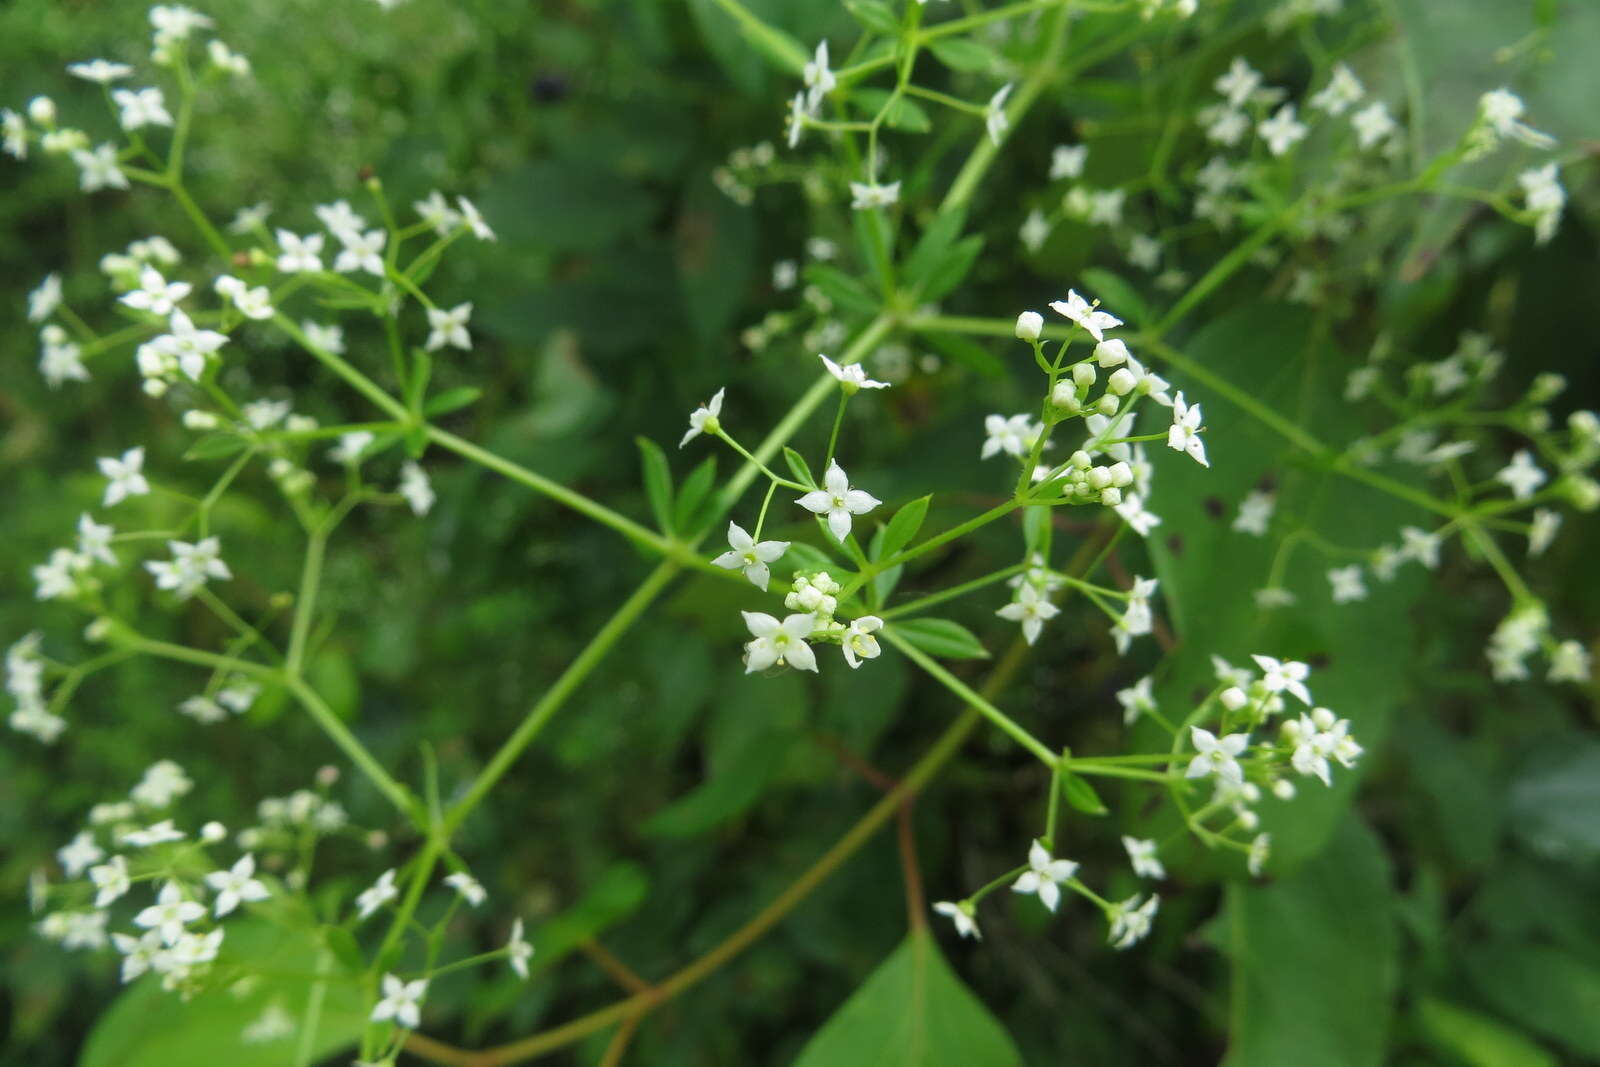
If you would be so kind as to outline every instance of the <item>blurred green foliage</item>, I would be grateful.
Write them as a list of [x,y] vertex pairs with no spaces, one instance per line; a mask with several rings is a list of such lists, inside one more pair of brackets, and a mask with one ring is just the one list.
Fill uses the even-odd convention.
[[[734,963],[646,1020],[629,1055],[639,1064],[853,1063],[829,1041],[898,1042],[906,997],[986,1038],[962,1063],[1029,1062],[1303,1064],[1405,1063],[1502,1067],[1600,1059],[1600,751],[1593,739],[1594,698],[1488,682],[1480,647],[1505,605],[1493,577],[1462,562],[1330,616],[1317,573],[1290,576],[1304,606],[1263,624],[1247,598],[1270,566],[1269,547],[1228,535],[1223,505],[1270,481],[1320,530],[1389,531],[1405,517],[1393,502],[1345,485],[1299,495],[1282,445],[1209,396],[1214,471],[1158,457],[1164,527],[1151,546],[1179,647],[1166,687],[1178,703],[1206,672],[1205,652],[1263,643],[1318,664],[1325,701],[1353,720],[1372,754],[1362,771],[1283,809],[1272,879],[1252,886],[1201,853],[1173,866],[1153,939],[1128,955],[1106,950],[1100,923],[1007,902],[980,946],[907,930],[894,840],[884,832]],[[433,283],[443,302],[474,300],[481,340],[471,357],[439,363],[440,386],[480,386],[484,398],[449,423],[462,434],[638,517],[650,514],[632,437],[675,441],[685,412],[726,384],[748,426],[775,419],[814,370],[793,338],[752,355],[737,335],[788,300],[770,288],[769,269],[815,233],[852,246],[847,213],[784,185],[737,206],[709,178],[734,147],[775,139],[787,90],[711,2],[407,3],[211,0],[221,36],[255,60],[256,80],[202,104],[192,183],[214,217],[262,199],[285,199],[278,221],[308,227],[310,203],[358,197],[365,166],[404,204],[436,187],[475,194],[501,240],[451,257]],[[745,679],[737,663],[736,593],[706,582],[683,584],[630,635],[460,836],[500,916],[527,915],[540,951],[529,986],[504,973],[451,975],[429,992],[430,1034],[468,1046],[508,1041],[615,999],[614,982],[581,951],[591,937],[648,979],[669,974],[774,898],[877,798],[835,748],[900,774],[958,710],[895,655],[852,677]],[[340,624],[319,646],[310,679],[389,767],[415,782],[430,743],[447,790],[459,788],[646,570],[621,540],[478,468],[432,464],[441,503],[427,522],[361,515],[333,545],[323,597]],[[173,710],[199,676],[139,661],[90,680],[73,702],[71,743],[46,749],[12,736],[0,750],[0,925],[8,1062],[70,1063],[118,990],[111,962],[89,969],[30,934],[23,887],[97,801],[121,794],[152,760],[176,758],[197,781],[191,809],[237,826],[259,798],[300,788],[335,753],[278,693],[238,723],[201,732]],[[79,197],[63,168],[0,160],[0,352],[1,637],[46,627],[63,642],[68,616],[34,604],[28,571],[99,496],[92,460],[141,440],[174,457],[188,441],[167,406],[138,396],[126,372],[52,394],[32,371],[36,339],[20,316],[22,294],[55,269],[83,302],[99,255],[148,234],[183,232],[176,210],[154,196]],[[1348,309],[1444,353],[1462,327],[1491,329],[1508,355],[1507,395],[1545,369],[1567,374],[1578,407],[1600,394],[1596,185],[1587,169],[1559,239],[1535,253],[1524,229],[1449,205],[1393,224],[1416,233],[1404,264]],[[1070,225],[1030,255],[1013,238],[1055,143],[1086,134],[1099,186],[1142,172],[1155,136],[1117,131],[1152,57],[1139,51],[1087,71],[1029,118],[982,189],[968,225],[986,241],[945,310],[993,316],[1050,299],[1079,277],[1111,295],[1127,267],[1108,243]],[[1413,64],[1432,130],[1456,131],[1513,46],[1534,57],[1540,124],[1569,141],[1592,135],[1600,10],[1579,2],[1397,3],[1404,31],[1371,46],[1374,70]],[[846,423],[853,472],[895,507],[936,487],[930,529],[995,496],[975,462],[977,419],[1028,395],[1016,346],[906,343],[943,361]],[[1317,327],[1255,281],[1237,280],[1183,349],[1339,442],[1363,430],[1334,398],[1364,332]],[[941,895],[1016,861],[1048,781],[1003,738],[980,732],[912,813],[923,883]],[[138,62],[148,37],[142,3],[14,0],[0,10],[0,102],[47,93],[73,115],[99,108],[93,87],[66,78],[63,63],[97,55]],[[1139,675],[1112,655],[1102,626],[1057,627],[1000,703],[1080,751],[1110,751],[1121,739],[1112,693]],[[217,516],[240,579],[230,595],[257,609],[297,579],[281,517],[242,492]],[[1600,624],[1593,520],[1565,534],[1533,579],[1571,632],[1593,636]],[[1116,831],[1150,833],[1153,818],[1104,790],[1122,826],[1075,816],[1065,836],[1086,867],[1120,864]],[[1013,560],[1016,531],[993,528],[909,583],[953,584]],[[806,42],[852,32],[842,6],[773,0],[750,6]],[[1216,68],[1239,50],[1286,83],[1301,75],[1281,43],[1262,34],[1213,49]],[[287,380],[299,409],[331,420],[348,410],[331,381],[300,368]],[[353,847],[327,858],[346,896],[369,882],[376,864]],[[346,778],[356,821],[405,833],[365,785]],[[451,936],[468,949],[504,939],[498,920],[463,917]],[[998,632],[984,603],[962,603],[947,614],[981,636]],[[222,638],[208,618],[180,613],[170,626],[199,645]],[[601,1033],[560,1062],[597,1063],[609,1037]],[[1355,276],[1366,249],[1330,249]],[[283,380],[272,352],[257,352],[265,381]]]

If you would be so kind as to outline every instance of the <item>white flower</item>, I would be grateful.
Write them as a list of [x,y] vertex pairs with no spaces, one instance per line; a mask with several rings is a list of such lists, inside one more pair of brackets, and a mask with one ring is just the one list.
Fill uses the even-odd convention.
[[1553,541],[1562,523],[1562,514],[1550,509],[1541,508],[1534,511],[1528,536],[1529,542],[1528,553],[1530,557],[1539,557]]
[[28,305],[27,320],[31,323],[39,323],[49,318],[62,303],[63,295],[61,276],[57,273],[51,273],[28,295]]
[[1170,448],[1188,454],[1203,466],[1209,467],[1201,434],[1202,411],[1198,403],[1191,407],[1185,403],[1184,396],[1181,390],[1173,400],[1173,421],[1168,433],[1167,443]]
[[1399,553],[1401,558],[1415,560],[1430,570],[1438,567],[1442,540],[1440,536],[1413,526],[1406,526],[1401,529],[1402,546]]
[[185,898],[183,891],[176,882],[169,881],[162,888],[155,904],[140,911],[133,920],[137,926],[158,931],[164,943],[171,946],[183,935],[185,926],[206,916],[206,906]]
[[1245,751],[1248,745],[1248,736],[1244,734],[1232,734],[1219,738],[1203,728],[1191,726],[1191,742],[1196,752],[1187,769],[1185,776],[1191,778],[1214,775],[1223,781],[1236,784],[1243,783],[1243,770],[1236,757]]
[[1154,841],[1138,839],[1125,835],[1121,839],[1136,875],[1143,877],[1160,880],[1166,878],[1166,872],[1157,855],[1158,844]]
[[1359,146],[1363,149],[1368,149],[1389,138],[1398,128],[1386,105],[1378,100],[1352,116],[1352,125],[1356,132]]
[[433,190],[426,199],[414,202],[413,207],[422,221],[431,228],[440,237],[446,236],[457,226],[462,224],[463,220],[461,214],[451,207],[439,190]]
[[1534,148],[1547,149],[1554,147],[1556,143],[1555,139],[1522,123],[1520,119],[1526,109],[1522,98],[1504,88],[1484,93],[1480,98],[1479,107],[1480,120],[1499,137],[1510,137]]
[[139,287],[123,295],[119,300],[128,306],[164,317],[169,315],[175,310],[177,302],[187,296],[192,290],[192,284],[181,282],[168,283],[162,274],[153,267],[146,266],[141,269],[139,277]]
[[120,110],[119,123],[126,130],[132,131],[149,125],[160,126],[173,126],[173,118],[164,106],[164,96],[160,88],[146,88],[137,90],[117,89],[112,91],[112,99]]
[[1253,491],[1241,501],[1238,513],[1231,526],[1233,530],[1258,536],[1265,536],[1270,520],[1275,508],[1275,496],[1269,492]]
[[1014,892],[1037,895],[1046,908],[1053,913],[1057,908],[1060,897],[1060,885],[1074,877],[1079,866],[1075,861],[1054,859],[1040,841],[1036,840],[1031,845],[1028,857],[1028,869],[1010,886]]
[[136,848],[147,848],[184,839],[185,834],[174,827],[172,820],[166,819],[157,822],[141,830],[128,831],[120,835],[120,842],[124,845]]
[[102,457],[96,461],[100,472],[109,479],[103,499],[103,506],[111,507],[128,497],[148,494],[152,489],[142,473],[144,450],[142,446],[127,450],[119,457]]
[[192,380],[199,381],[204,371],[208,358],[228,342],[228,336],[217,331],[197,329],[191,319],[180,309],[174,309],[169,320],[169,333],[150,343],[164,355],[176,361],[182,372]]
[[426,993],[428,982],[424,979],[405,982],[395,975],[387,974],[382,978],[383,997],[375,1006],[370,1016],[370,1021],[379,1022],[393,1019],[400,1027],[415,1029],[420,1023],[420,1007]]
[[1028,453],[1040,429],[1028,414],[1020,414],[1009,418],[996,414],[991,414],[985,418],[986,439],[980,453],[980,458],[986,459],[1001,452],[1020,458]]
[[1159,896],[1153,895],[1141,905],[1140,896],[1136,895],[1126,900],[1115,904],[1110,918],[1111,924],[1107,941],[1118,950],[1129,948],[1148,935],[1159,907]]
[[246,234],[264,225],[272,211],[271,203],[262,202],[254,205],[239,208],[227,228],[229,233],[237,235]]
[[325,240],[323,234],[315,233],[302,237],[281,228],[275,232],[281,251],[276,261],[277,270],[284,273],[317,272],[324,268],[320,256]]
[[375,883],[357,896],[356,901],[358,921],[367,918],[380,907],[397,896],[399,891],[395,884],[396,872],[393,868],[382,873]]
[[680,448],[684,447],[689,441],[703,433],[715,436],[721,431],[719,418],[726,388],[720,388],[710,400],[693,411],[689,417],[689,429],[680,441]]
[[427,474],[417,463],[408,460],[402,465],[398,493],[405,499],[415,515],[420,516],[427,514],[435,502],[436,497]]
[[981,940],[981,932],[978,927],[971,905],[967,902],[956,903],[942,900],[931,905],[934,911],[951,919],[959,936]]
[[804,92],[796,92],[790,103],[786,120],[786,145],[791,149],[798,148],[803,132],[807,115]]
[[812,60],[804,65],[802,73],[803,81],[806,88],[806,106],[810,112],[815,113],[820,106],[824,97],[836,87],[836,79],[834,74],[829,68],[829,54],[827,40],[822,40],[817,46]]
[[1127,606],[1122,616],[1112,628],[1112,635],[1119,654],[1126,653],[1133,637],[1151,633],[1153,628],[1153,614],[1148,600],[1160,584],[1155,580],[1135,576],[1133,587],[1129,590]]
[[796,501],[802,508],[826,517],[829,529],[835,538],[842,543],[850,536],[853,516],[866,514],[883,503],[869,493],[851,487],[846,472],[833,460],[824,475],[824,488],[807,493]]
[[1114,696],[1124,709],[1123,717],[1125,725],[1132,725],[1141,715],[1158,710],[1153,695],[1153,679],[1146,675],[1132,686],[1118,691]]
[[765,592],[768,586],[770,575],[768,564],[776,561],[788,550],[789,541],[767,541],[756,543],[746,530],[730,520],[728,532],[729,550],[712,560],[713,565],[731,570],[742,570],[745,577],[755,586]]
[[363,233],[355,230],[336,230],[335,234],[340,240],[343,246],[334,261],[334,270],[340,272],[364,271],[382,278],[386,272],[382,255],[387,239],[387,232],[378,228]]
[[1035,644],[1045,622],[1059,614],[1060,608],[1053,604],[1033,583],[1023,583],[1018,586],[1016,600],[995,611],[998,616],[1021,624],[1023,636],[1029,645]]
[[1308,134],[1308,128],[1296,119],[1296,110],[1294,104],[1284,104],[1270,118],[1261,122],[1258,126],[1258,133],[1265,140],[1272,155],[1281,156]]
[[1065,178],[1078,178],[1082,175],[1089,147],[1083,145],[1058,145],[1053,150],[1048,178],[1053,181]]
[[513,923],[510,936],[505,946],[508,954],[508,962],[516,974],[525,981],[529,976],[528,961],[533,957],[535,949],[524,937],[523,919],[517,918]]
[[1104,332],[1122,325],[1122,321],[1106,312],[1098,310],[1098,302],[1090,302],[1070,289],[1066,301],[1054,301],[1049,305],[1052,310],[1083,327],[1098,342],[1104,341]]
[[311,347],[337,355],[344,354],[346,347],[342,328],[337,325],[325,325],[307,319],[300,325]]
[[809,613],[824,619],[830,618],[837,611],[837,600],[835,595],[843,588],[826,572],[819,572],[813,576],[795,575],[791,591],[785,596],[784,603],[791,610]]
[[342,199],[330,204],[316,206],[314,211],[321,223],[342,243],[346,243],[353,237],[359,238],[360,232],[366,228],[366,220],[352,209],[348,201]]
[[159,40],[174,41],[186,39],[194,30],[211,26],[213,22],[210,18],[182,5],[156,5],[149,10],[149,18]]
[[1310,98],[1309,105],[1331,116],[1340,116],[1364,96],[1364,88],[1347,65],[1338,62],[1332,70],[1329,83]]
[[126,858],[116,854],[105,864],[89,868],[89,878],[98,891],[93,904],[97,908],[105,908],[127,893],[132,888]]
[[[1221,105],[1202,109],[1197,115],[1204,125],[1208,140],[1230,147],[1238,144],[1249,130],[1249,118],[1243,111],[1231,106]],[[1198,202],[1196,213],[1200,214]]]
[[1548,242],[1556,233],[1566,202],[1566,193],[1558,179],[1558,163],[1552,162],[1542,167],[1530,169],[1521,173],[1517,179],[1523,189],[1526,208],[1534,217],[1536,242],[1540,244]]
[[255,866],[253,855],[245,854],[230,869],[211,872],[205,875],[205,881],[217,895],[213,905],[215,917],[220,918],[230,913],[242,902],[253,902],[267,899],[271,893],[262,882],[254,878]]
[[1235,57],[1227,72],[1217,78],[1214,83],[1214,88],[1228,100],[1231,105],[1237,107],[1243,104],[1262,84],[1261,75],[1242,57]]
[[483,887],[469,872],[455,872],[444,879],[445,884],[456,890],[458,894],[472,906],[476,907],[482,904],[486,899],[487,894]]
[[375,440],[375,435],[368,431],[354,431],[340,435],[337,444],[327,452],[330,459],[341,464],[353,464],[358,462],[365,451]]
[[451,309],[427,308],[427,315],[430,331],[424,347],[429,351],[436,351],[448,345],[463,350],[471,350],[472,344],[467,328],[473,309],[473,302],[466,302]]
[[818,671],[813,650],[806,642],[814,627],[816,617],[808,613],[789,614],[781,623],[773,616],[756,612],[741,612],[753,639],[745,645],[746,657],[746,673],[764,670],[781,661],[800,670]]
[[188,698],[179,704],[177,711],[205,725],[211,725],[226,719],[226,711],[215,700],[203,695],[197,695]]
[[1535,464],[1531,453],[1525,449],[1515,453],[1510,463],[1495,474],[1495,480],[1507,486],[1516,500],[1527,500],[1547,479],[1547,475]]
[[1113,509],[1140,537],[1148,537],[1154,527],[1161,524],[1161,518],[1144,507],[1143,499],[1138,493],[1129,493]]
[[869,615],[860,617],[849,624],[841,636],[841,645],[844,657],[852,669],[858,668],[862,659],[877,658],[881,652],[881,648],[873,633],[881,629],[884,621],[876,616]]
[[60,548],[53,550],[46,563],[34,566],[31,573],[36,585],[36,599],[47,600],[73,596],[77,590],[76,574],[84,568],[86,561],[69,549]]
[[487,224],[473,202],[464,197],[457,197],[457,203],[464,222],[475,237],[481,240],[493,241],[497,239],[495,234]]
[[116,564],[116,557],[109,547],[115,530],[110,526],[96,523],[89,514],[85,513],[80,515],[77,526],[78,542],[78,553],[86,559],[94,559],[110,565]]
[[1159,264],[1163,246],[1159,240],[1144,234],[1135,234],[1130,238],[1127,255],[1130,263],[1147,271],[1154,270]]
[[1311,704],[1311,694],[1304,683],[1310,672],[1308,664],[1296,661],[1282,661],[1265,655],[1253,654],[1251,658],[1263,672],[1262,683],[1270,693],[1288,692],[1307,705]]
[[112,62],[98,58],[90,61],[71,64],[66,68],[69,73],[78,78],[104,85],[125,78],[133,72],[133,68],[125,64]]
[[1285,723],[1283,730],[1284,738],[1295,746],[1291,758],[1291,765],[1301,774],[1318,777],[1327,785],[1331,786],[1330,759],[1335,759],[1344,767],[1351,768],[1363,751],[1362,747],[1348,736],[1349,722],[1338,718],[1327,708],[1314,708],[1310,715],[1302,714],[1297,721]]
[[222,41],[214,39],[207,42],[207,55],[213,67],[223,73],[236,77],[248,77],[252,67],[248,58],[232,50]]
[[1332,587],[1332,598],[1335,604],[1339,604],[1362,600],[1367,597],[1368,591],[1364,583],[1362,568],[1357,564],[1352,564],[1345,567],[1330,569],[1327,573],[1327,577]]
[[852,210],[865,210],[891,206],[899,201],[901,183],[897,181],[887,185],[871,182],[864,183],[850,182],[849,186],[852,196]]
[[212,578],[226,580],[232,578],[231,570],[220,558],[220,541],[215,535],[190,544],[174,540],[167,542],[174,558],[170,561],[147,561],[144,566],[155,577],[158,588],[175,592],[179,599],[186,599],[194,595]]
[[842,367],[823,354],[818,355],[830,375],[840,382],[846,393],[853,393],[861,388],[876,389],[888,388],[890,383],[871,380],[867,378],[864,368],[858,363]]
[[1006,100],[1013,88],[1012,83],[1007,83],[992,95],[985,109],[984,118],[987,133],[993,145],[998,146],[1004,133],[1009,129],[1010,123],[1004,108]]
[[25,160],[28,154],[29,136],[27,123],[22,115],[10,109],[0,109],[0,144],[5,152],[20,160]]
[[1091,225],[1119,226],[1122,218],[1122,209],[1126,194],[1122,189],[1094,191],[1090,196],[1086,221]]
[[1560,643],[1550,655],[1550,665],[1546,676],[1548,681],[1555,682],[1567,681],[1581,684],[1588,682],[1591,676],[1591,658],[1589,653],[1579,641],[1567,640]]
[[151,969],[159,953],[164,951],[159,933],[151,931],[138,938],[122,933],[112,933],[111,940],[117,951],[124,955],[120,976],[122,983],[131,982]]
[[1043,326],[1043,318],[1038,312],[1026,311],[1019,314],[1014,329],[1015,336],[1019,339],[1030,342],[1037,341],[1041,334]]
[[105,853],[95,842],[93,836],[87,831],[80,831],[69,843],[57,851],[57,858],[68,879],[77,879],[89,867],[105,857]]
[[[139,783],[130,792],[131,799],[146,807],[159,808],[168,806],[177,798],[187,794],[193,788],[193,783],[178,764],[169,760],[160,760],[147,768]],[[165,840],[181,839],[183,835],[173,830],[170,821],[150,827],[146,831],[149,836]],[[171,837],[171,833],[177,833],[177,838]]]

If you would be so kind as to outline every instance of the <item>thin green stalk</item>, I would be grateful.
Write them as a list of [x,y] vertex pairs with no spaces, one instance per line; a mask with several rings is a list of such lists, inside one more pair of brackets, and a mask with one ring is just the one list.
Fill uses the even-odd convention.
[[466,792],[444,818],[441,833],[447,839],[505,774],[547,723],[635,622],[654,602],[680,570],[680,565],[671,559],[659,564],[595,635],[546,693],[528,712],[522,721],[474,780]]
[[885,620],[917,614],[940,603],[963,596],[968,593],[1006,579],[1027,569],[1027,563],[1018,563],[979,578],[971,580],[905,603],[879,613]]
[[1059,764],[1059,758],[1045,745],[985,698],[954,676],[940,664],[903,637],[892,627],[887,627],[880,632],[886,639],[917,665],[1040,759],[1047,766],[1053,768]]
[[302,678],[271,671],[269,676],[278,679],[296,698],[319,726],[398,811],[414,820],[418,814],[416,804],[410,793],[391,776],[321,697]]

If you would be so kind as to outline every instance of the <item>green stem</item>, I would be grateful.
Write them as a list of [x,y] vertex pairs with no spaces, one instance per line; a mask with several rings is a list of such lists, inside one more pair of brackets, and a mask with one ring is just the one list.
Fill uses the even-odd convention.
[[528,712],[515,731],[506,740],[444,819],[441,832],[447,839],[502,777],[548,722],[632,625],[654,602],[680,570],[678,562],[668,560],[660,563],[597,633],[546,693]]

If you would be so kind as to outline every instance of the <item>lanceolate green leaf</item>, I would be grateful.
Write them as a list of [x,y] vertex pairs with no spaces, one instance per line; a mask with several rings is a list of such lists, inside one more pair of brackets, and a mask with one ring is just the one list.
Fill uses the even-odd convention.
[[1011,1067],[1022,1063],[1020,1052],[1000,1024],[955,975],[926,929],[916,929],[867,979],[803,1049],[794,1067]]

